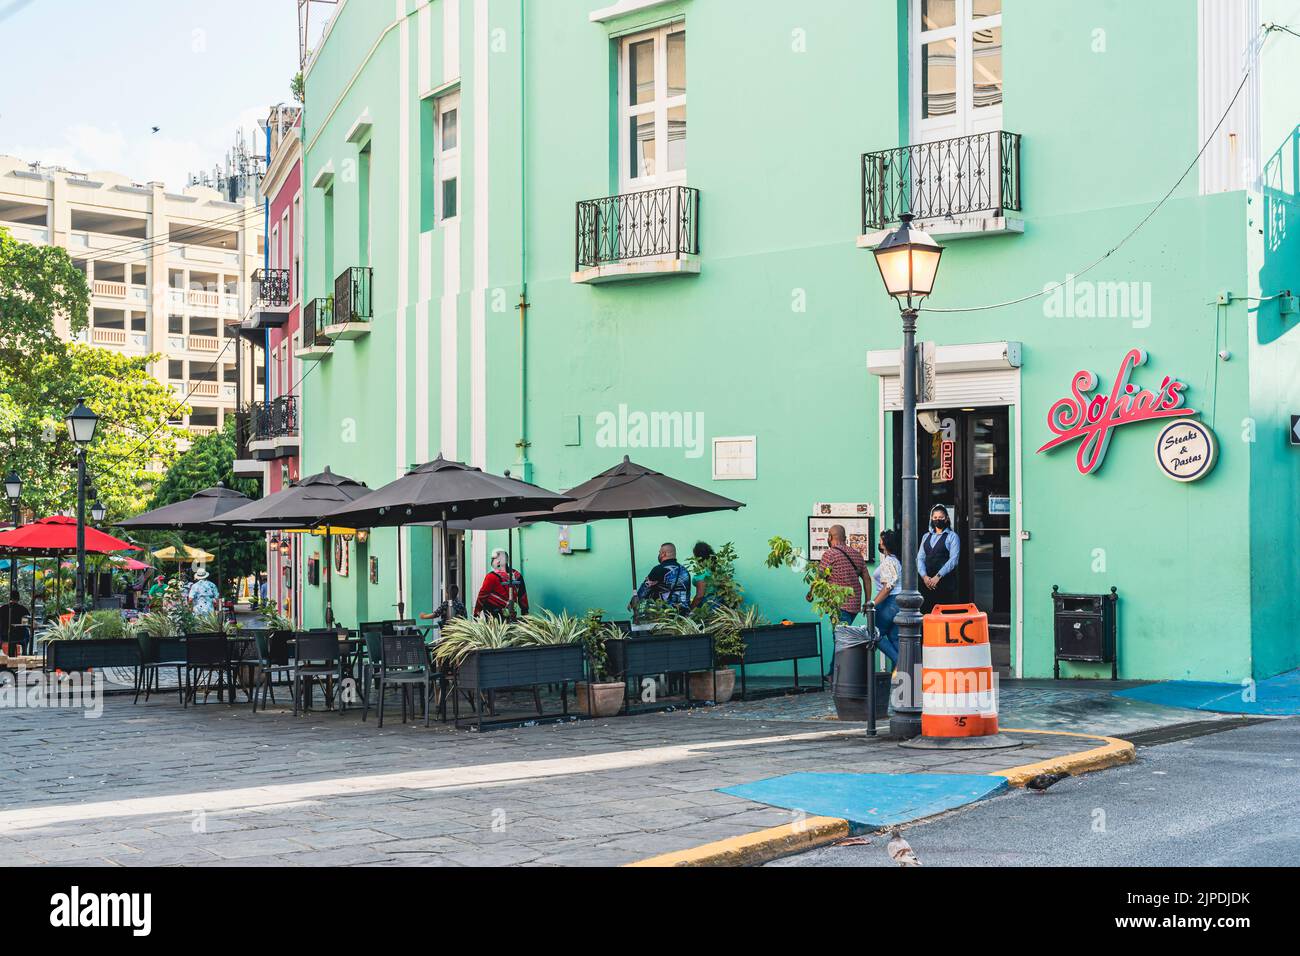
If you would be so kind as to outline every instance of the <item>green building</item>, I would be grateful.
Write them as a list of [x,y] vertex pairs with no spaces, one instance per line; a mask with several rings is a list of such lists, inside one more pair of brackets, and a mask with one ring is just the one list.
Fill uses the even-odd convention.
[[[920,505],[948,504],[961,539],[960,594],[989,613],[996,660],[1006,673],[1038,678],[1054,671],[1053,586],[1072,594],[1118,593],[1119,675],[1237,682],[1300,666],[1290,595],[1297,585],[1297,457],[1290,417],[1300,412],[1296,245],[1300,38],[1263,25],[1300,22],[1298,0],[814,0],[343,0],[307,69],[303,132],[306,284],[303,474],[329,466],[376,487],[441,454],[562,491],[629,457],[747,504],[739,513],[638,523],[638,567],[648,569],[660,541],[735,543],[745,593],[774,619],[809,616],[797,578],[762,566],[772,535],[804,543],[839,513],[866,536],[898,524],[899,318],[869,251],[908,212],[947,249],[925,312]],[[399,594],[409,616],[438,604],[440,534],[426,527],[408,530],[384,529],[342,540],[332,556],[334,613],[345,623],[395,617]],[[554,525],[526,528],[513,545],[535,606],[621,610],[630,595],[626,527],[610,522],[576,533],[566,554]],[[474,533],[451,541],[456,575],[472,597],[501,534]],[[1064,664],[1062,676],[1110,675],[1109,665]],[[310,579],[303,606],[322,614]]]

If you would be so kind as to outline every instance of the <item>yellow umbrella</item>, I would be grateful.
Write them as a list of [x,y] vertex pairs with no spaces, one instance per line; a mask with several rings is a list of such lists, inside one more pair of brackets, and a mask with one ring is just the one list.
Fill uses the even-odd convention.
[[182,551],[172,546],[151,553],[156,557],[168,561],[210,562],[215,560],[213,555],[194,547],[184,546]]

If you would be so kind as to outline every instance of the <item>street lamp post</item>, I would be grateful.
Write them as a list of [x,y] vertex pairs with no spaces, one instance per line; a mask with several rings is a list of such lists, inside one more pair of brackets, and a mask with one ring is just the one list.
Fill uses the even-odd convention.
[[70,435],[77,448],[77,527],[76,531],[77,561],[76,597],[78,614],[86,611],[86,563],[85,540],[86,496],[86,452],[93,439],[99,418],[84,403],[84,399],[78,399],[76,406],[68,415],[66,421]]
[[897,596],[899,639],[897,670],[906,688],[901,697],[895,695],[894,715],[890,720],[891,737],[908,740],[921,734],[922,594],[918,591],[917,474],[917,414],[915,340],[920,301],[931,294],[943,249],[929,235],[911,226],[912,215],[902,215],[900,225],[873,252],[888,294],[900,305],[904,338],[901,356],[903,404],[901,481],[902,485],[902,589]]
[[[15,529],[19,526],[20,517],[19,501],[23,484],[19,475],[12,468],[5,477],[4,482],[6,495],[10,503],[12,524]],[[16,591],[18,586],[17,577],[17,562],[16,557],[10,556],[10,584],[9,589],[11,593]]]

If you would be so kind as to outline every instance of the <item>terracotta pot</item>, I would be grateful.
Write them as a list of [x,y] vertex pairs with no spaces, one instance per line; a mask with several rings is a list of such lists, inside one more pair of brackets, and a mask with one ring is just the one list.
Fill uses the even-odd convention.
[[[729,702],[734,694],[735,684],[735,672],[727,666],[714,672],[694,672],[689,675],[689,691],[692,700],[711,700],[718,705]],[[714,696],[714,677],[716,673],[716,700]]]
[[[623,705],[626,688],[624,683],[607,683],[591,685],[580,682],[575,685],[576,691],[577,710],[598,717],[612,717],[619,713]],[[589,688],[594,686],[594,701],[590,701]]]

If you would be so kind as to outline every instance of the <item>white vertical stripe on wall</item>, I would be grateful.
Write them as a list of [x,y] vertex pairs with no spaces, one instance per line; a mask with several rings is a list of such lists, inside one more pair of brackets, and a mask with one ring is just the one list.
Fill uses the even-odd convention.
[[[489,201],[490,115],[489,82],[490,33],[488,0],[475,0],[473,86],[474,140],[474,288],[472,297],[471,354],[471,461],[477,467],[486,468],[486,415],[487,373],[485,316],[489,277]],[[473,566],[476,572],[474,580],[480,580],[487,571],[486,538],[481,531],[473,534]]]
[[[422,231],[419,235],[418,284],[415,335],[415,371],[416,383],[415,406],[415,459],[422,464],[432,457],[429,453],[430,426],[429,421],[430,390],[429,379],[429,350],[432,285],[432,235]],[[432,16],[429,4],[419,7],[417,19],[418,92],[422,93],[431,87],[431,32]],[[417,189],[423,189],[427,170],[417,168]],[[431,107],[422,102],[418,108],[422,111]]]
[[1248,66],[1254,67],[1235,105],[1203,156],[1199,167],[1201,195],[1251,188],[1257,185],[1261,169],[1259,48],[1260,0],[1198,0],[1198,24],[1199,146],[1205,142],[1223,115],[1236,91]]
[[460,0],[444,0],[443,9],[443,82],[451,81],[460,76]]
[[441,337],[440,346],[441,368],[441,407],[440,451],[449,458],[459,460],[458,443],[458,299],[460,288],[460,251],[461,231],[459,219],[443,224],[443,295],[441,301]]
[[406,435],[408,402],[406,366],[407,358],[407,311],[409,304],[408,284],[410,245],[410,165],[409,160],[410,138],[411,78],[409,20],[405,16],[405,0],[396,0],[396,15],[402,19],[399,31],[398,116],[398,191],[396,263],[396,296],[395,429],[395,476],[399,477],[406,472],[408,464]]

